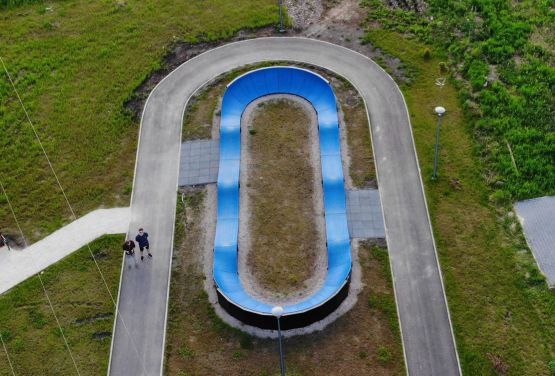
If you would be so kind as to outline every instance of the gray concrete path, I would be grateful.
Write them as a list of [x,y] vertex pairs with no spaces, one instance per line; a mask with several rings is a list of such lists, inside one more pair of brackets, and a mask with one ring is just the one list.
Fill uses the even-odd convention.
[[7,247],[1,247],[0,252],[0,294],[5,292],[20,283],[96,239],[104,235],[125,233],[129,228],[130,208],[113,208],[111,209],[99,209],[89,213],[56,231],[48,236],[24,249],[8,251]]
[[152,92],[146,104],[142,119],[132,203],[132,220],[130,230],[132,234],[142,225],[151,235],[154,258],[139,269],[124,267],[118,301],[119,313],[116,318],[109,371],[110,375],[160,375],[163,369],[166,321],[178,177],[182,115],[188,98],[204,83],[225,72],[243,65],[267,60],[285,60],[303,62],[330,69],[347,78],[361,93],[369,112],[386,232],[407,366],[410,375],[437,376],[460,375],[460,369],[426,204],[406,105],[397,85],[381,68],[369,59],[346,48],[315,40],[300,38],[261,38],[224,45],[193,58],[168,75]]
[[383,218],[383,214],[378,189],[357,189],[355,190],[346,190],[347,220],[348,218],[349,234],[351,239],[378,238],[385,238],[385,228]]
[[546,196],[538,198],[517,202],[515,208],[519,220],[524,230],[525,236],[540,269],[546,277],[548,285],[555,288],[555,196]]

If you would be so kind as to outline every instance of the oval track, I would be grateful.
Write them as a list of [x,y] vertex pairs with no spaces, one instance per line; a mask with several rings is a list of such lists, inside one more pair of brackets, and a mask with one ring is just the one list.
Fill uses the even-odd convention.
[[260,38],[226,45],[206,52],[183,64],[165,78],[152,92],[145,106],[142,118],[132,201],[131,233],[144,226],[151,235],[154,259],[139,270],[123,266],[109,370],[109,375],[160,375],[163,371],[164,349],[179,162],[180,140],[183,111],[190,96],[206,82],[223,73],[246,64],[274,60],[303,62],[329,69],[346,78],[358,89],[365,102],[369,116],[386,230],[387,241],[398,309],[407,368],[410,375],[437,376],[460,375],[460,368],[423,189],[406,105],[397,85],[380,67],[364,56],[340,46],[306,38]]

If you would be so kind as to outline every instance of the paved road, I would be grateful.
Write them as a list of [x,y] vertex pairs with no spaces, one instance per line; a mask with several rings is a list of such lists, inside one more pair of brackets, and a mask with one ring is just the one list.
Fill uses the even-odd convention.
[[114,376],[129,375],[160,375],[163,371],[164,349],[169,277],[170,273],[179,161],[180,136],[183,109],[190,95],[208,80],[234,68],[251,63],[270,60],[298,61],[321,66],[342,75],[355,85],[365,100],[369,114],[389,251],[407,366],[410,375],[438,376],[460,375],[460,369],[422,186],[409,119],[403,97],[393,80],[377,65],[362,55],[342,47],[310,39],[296,38],[262,38],[229,44],[204,53],[180,66],[160,83],[150,95],[142,119],[132,204],[132,218],[130,232],[134,234],[137,227],[144,226],[151,235],[154,259],[137,270],[124,265],[109,373]]
[[8,251],[7,247],[1,247],[0,252],[0,294],[1,294],[67,256],[96,239],[107,234],[123,234],[128,230],[130,212],[129,208],[113,208],[111,209],[99,209],[91,212],[81,217],[44,238],[21,250]]

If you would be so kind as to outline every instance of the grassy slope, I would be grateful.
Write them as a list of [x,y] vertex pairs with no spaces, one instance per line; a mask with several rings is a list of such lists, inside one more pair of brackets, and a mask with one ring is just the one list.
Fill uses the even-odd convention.
[[[105,374],[107,367],[113,321],[114,307],[104,284],[87,248],[83,248],[45,270],[42,276],[47,291],[68,341],[81,375],[98,375]],[[33,277],[0,296],[0,332],[6,344],[16,375],[73,375],[75,371],[52,313],[40,284],[38,277]],[[124,236],[117,235],[104,237],[92,243],[91,248],[104,275],[113,296],[117,298],[122,253],[120,248]],[[0,353],[0,375],[12,375],[3,349]],[[112,314],[107,317],[94,321],[77,324],[76,320],[106,313]],[[91,335],[107,331],[107,337],[101,340],[93,339]]]
[[[375,30],[369,33],[369,41],[390,54],[400,57],[404,63],[415,69],[416,76],[411,86],[402,88],[408,105],[439,253],[463,370],[468,375],[492,375],[508,366],[508,375],[545,375],[549,373],[547,364],[555,355],[555,296],[548,290],[540,277],[529,253],[520,251],[527,248],[518,230],[512,231],[515,227],[514,221],[489,204],[488,192],[469,129],[466,124],[455,88],[449,83],[442,89],[434,85],[435,79],[440,76],[438,68],[440,57],[432,49],[432,57],[428,62],[421,57],[424,46],[395,33]],[[435,183],[430,180],[432,170],[436,120],[432,109],[437,105],[444,105],[448,111],[442,128],[441,157],[439,168],[439,180]]]
[[[235,30],[271,24],[277,20],[276,3],[270,0],[212,1],[126,1],[122,7],[114,1],[70,1],[27,5],[0,12],[0,39],[2,43],[1,55],[14,78],[19,91],[72,204],[79,215],[102,205],[127,205],[131,184],[138,124],[123,110],[123,103],[148,74],[159,66],[162,57],[173,40],[180,38],[191,41],[229,37]],[[2,179],[21,219],[25,234],[32,240],[38,239],[67,222],[69,215],[45,161],[4,74],[0,80],[0,139]],[[0,205],[0,228],[15,230],[5,205]]]

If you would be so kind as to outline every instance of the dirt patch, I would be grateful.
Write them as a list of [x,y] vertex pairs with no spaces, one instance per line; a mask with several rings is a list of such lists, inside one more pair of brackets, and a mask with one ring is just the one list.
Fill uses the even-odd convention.
[[273,95],[259,99],[248,106],[242,117],[242,140],[243,148],[241,166],[241,213],[239,236],[240,264],[239,273],[243,284],[253,296],[270,304],[291,304],[307,297],[321,287],[325,278],[327,264],[323,199],[317,117],[313,108],[307,101],[291,95]]
[[[176,239],[169,306],[166,371],[168,375],[190,374],[195,375],[246,375],[250,376],[273,375],[279,367],[276,341],[251,336],[225,324],[216,313],[203,286],[211,283],[211,276],[204,273],[203,250],[206,246],[206,211],[213,210],[208,203],[211,197],[203,190],[187,194],[183,201],[179,200],[176,227]],[[387,256],[387,252],[370,243],[363,242],[359,249],[360,264],[363,287],[358,300],[352,309],[327,327],[325,331],[318,331],[311,334],[286,338],[284,345],[288,373],[306,376],[319,375],[404,375],[403,359]]]
[[293,27],[298,30],[304,29],[320,19],[324,11],[324,6],[320,0],[285,0],[284,3],[287,8],[287,12],[292,21]]
[[[410,83],[410,76],[403,65],[400,59],[389,55],[365,42],[365,29],[361,26],[367,18],[367,14],[368,10],[361,7],[358,0],[354,0],[334,1],[330,0],[324,2],[324,11],[319,20],[311,20],[308,26],[299,30],[295,30],[292,34],[323,40],[349,48],[373,59],[385,68],[395,79],[399,83]],[[297,1],[292,4],[293,9],[294,7],[302,8],[306,6],[305,2]],[[302,10],[289,10],[302,15]]]
[[86,317],[75,320],[75,324],[79,325],[96,321],[112,317],[114,313],[109,312],[107,313],[100,313],[90,317]]
[[408,11],[412,11],[416,13],[422,13],[426,10],[427,6],[426,2],[419,0],[384,0],[383,2],[388,6],[392,8],[398,9],[402,9]]
[[103,340],[111,337],[111,332],[104,331],[102,332],[96,332],[92,334],[92,339],[95,340]]
[[144,105],[150,93],[161,80],[180,65],[194,57],[206,51],[227,43],[248,39],[278,35],[274,26],[261,28],[256,30],[243,30],[238,32],[232,38],[215,42],[193,43],[189,43],[182,41],[175,42],[168,50],[168,54],[162,59],[161,68],[155,70],[149,75],[145,79],[133,92],[123,105],[132,115],[135,120],[139,120],[141,116]]

